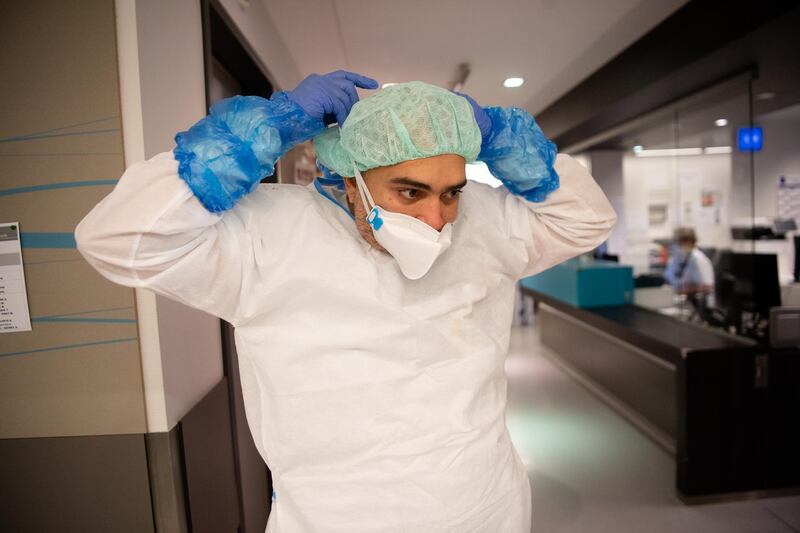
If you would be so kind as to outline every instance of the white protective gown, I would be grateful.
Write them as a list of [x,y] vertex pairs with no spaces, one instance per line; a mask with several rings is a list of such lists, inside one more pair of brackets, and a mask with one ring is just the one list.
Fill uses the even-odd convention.
[[390,255],[373,250],[357,231],[350,214],[312,186],[262,185],[223,215],[207,211],[180,177],[172,153],[163,153],[129,168],[113,191],[87,215],[75,230],[79,251],[107,279],[126,286],[145,288],[226,319],[234,325],[247,418],[257,446],[272,472],[276,495],[266,532],[272,533],[371,533],[384,532],[527,533],[531,526],[531,498],[527,471],[513,447],[505,423],[506,385],[504,362],[508,348],[516,281],[597,246],[605,239],[616,218],[612,207],[587,171],[571,157],[559,155],[555,164],[562,186],[541,203],[528,203],[505,190],[471,182],[462,193],[452,244],[421,280],[406,280]]

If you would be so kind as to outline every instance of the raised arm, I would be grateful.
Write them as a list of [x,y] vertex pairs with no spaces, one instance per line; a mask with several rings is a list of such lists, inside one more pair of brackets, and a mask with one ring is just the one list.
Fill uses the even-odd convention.
[[[616,221],[616,213],[604,194],[586,168],[568,155],[558,154],[553,167],[560,179],[560,187],[549,193],[542,202],[527,201],[516,195],[508,195],[507,210],[511,219],[516,219],[511,228],[525,241],[528,254],[527,264],[519,277],[533,275],[570,258],[592,250],[606,240]],[[511,214],[521,211],[521,206],[525,211],[519,215]]]
[[[131,166],[124,174],[112,192],[95,207],[77,226],[75,235],[79,250],[90,264],[111,281],[127,286],[147,288],[235,323],[238,319],[240,296],[245,289],[255,260],[262,268],[283,255],[282,245],[286,240],[258,234],[258,229],[241,205],[242,199],[256,188],[262,178],[272,174],[276,160],[294,145],[312,137],[324,129],[328,113],[343,120],[353,102],[320,85],[342,86],[355,84],[342,74],[334,73],[335,81],[323,80],[321,76],[308,77],[293,93],[277,93],[269,100],[257,97],[234,97],[215,104],[208,116],[177,136],[175,149]],[[291,228],[275,228],[275,234],[284,234]]]
[[483,109],[470,99],[484,138],[478,159],[485,162],[492,174],[502,181],[505,187],[492,192],[496,209],[505,224],[504,232],[512,242],[512,246],[521,245],[520,261],[512,269],[518,277],[532,275],[572,257],[593,249],[606,239],[616,220],[616,214],[602,191],[587,170],[571,157],[557,153],[556,145],[547,139],[532,116],[522,109],[494,107]]

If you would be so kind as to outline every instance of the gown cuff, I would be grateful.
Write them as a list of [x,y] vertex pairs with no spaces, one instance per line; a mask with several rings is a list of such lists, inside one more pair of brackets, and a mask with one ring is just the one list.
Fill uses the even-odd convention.
[[533,117],[527,112],[518,108],[489,107],[484,109],[492,121],[491,131],[483,141],[478,159],[486,163],[491,173],[501,181],[510,192],[532,202],[543,202],[548,194],[559,188],[559,177],[554,168],[557,151],[556,145],[546,137]]
[[313,137],[325,128],[323,122],[309,116],[282,91],[267,99],[255,96],[236,96],[219,101],[213,105],[208,116],[200,120],[187,131],[178,133],[175,138],[176,146],[172,153],[179,164],[179,174],[206,209],[212,212],[221,212],[232,208],[240,198],[252,191],[263,178],[273,174],[276,160],[294,146]]

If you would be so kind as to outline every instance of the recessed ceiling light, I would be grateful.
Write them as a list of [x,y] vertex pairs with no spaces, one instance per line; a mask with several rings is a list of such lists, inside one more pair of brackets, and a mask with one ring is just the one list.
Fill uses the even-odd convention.
[[777,95],[776,94],[775,92],[761,92],[756,95],[756,99],[759,100],[768,100],[773,98]]
[[641,153],[644,148],[642,145],[637,145],[633,147],[633,151],[636,153]]
[[719,119],[718,118],[715,122],[715,125],[719,127],[723,127],[727,125],[728,125],[728,120],[723,118]]
[[395,82],[389,82],[391,83],[386,83],[382,84],[382,88],[385,88],[390,86],[397,85],[397,83]]
[[520,77],[511,77],[506,79],[503,83],[504,87],[511,88],[519,87],[524,84],[524,79]]

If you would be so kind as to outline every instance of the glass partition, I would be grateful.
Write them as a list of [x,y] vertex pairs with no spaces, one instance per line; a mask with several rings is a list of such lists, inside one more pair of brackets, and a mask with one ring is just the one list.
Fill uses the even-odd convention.
[[696,324],[766,342],[769,333],[768,320],[771,310],[782,305],[799,305],[795,280],[795,237],[800,208],[800,105],[792,105],[755,116],[753,102],[770,96],[752,96],[752,79],[744,77],[725,83],[639,119],[610,133],[579,155],[590,162],[592,171],[619,211],[619,225],[602,252],[632,266],[636,280],[636,304]]

